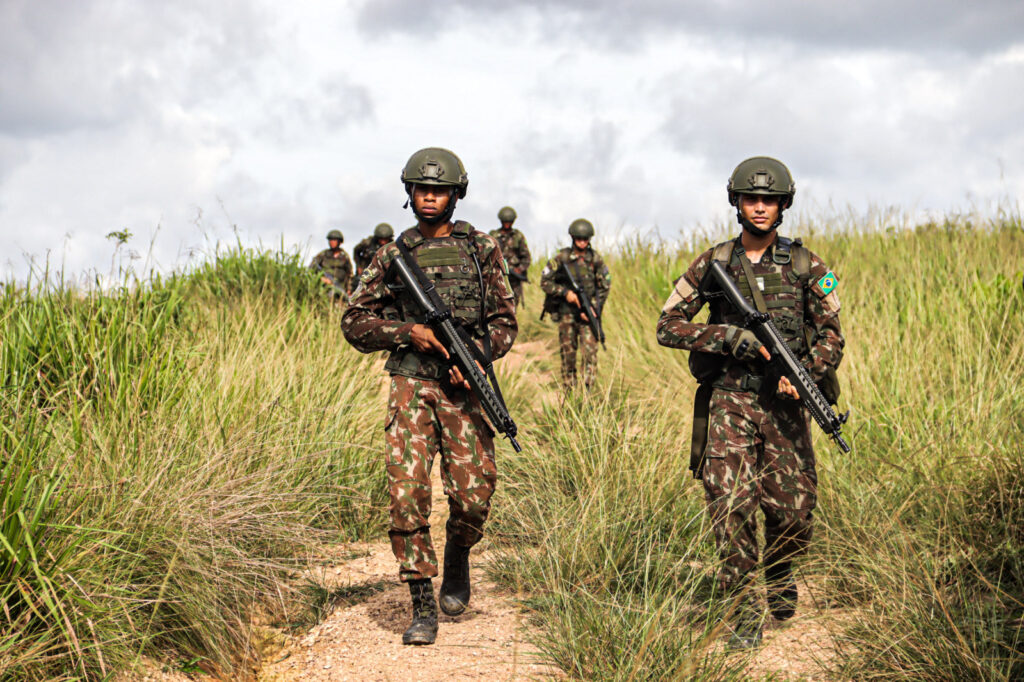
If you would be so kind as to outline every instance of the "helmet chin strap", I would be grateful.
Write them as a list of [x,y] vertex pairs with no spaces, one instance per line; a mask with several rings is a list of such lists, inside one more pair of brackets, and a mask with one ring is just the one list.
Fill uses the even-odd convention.
[[780,209],[777,220],[766,230],[759,228],[743,216],[741,212],[737,209],[737,219],[742,228],[757,237],[763,237],[768,235],[777,228],[782,223],[783,217],[783,211]]

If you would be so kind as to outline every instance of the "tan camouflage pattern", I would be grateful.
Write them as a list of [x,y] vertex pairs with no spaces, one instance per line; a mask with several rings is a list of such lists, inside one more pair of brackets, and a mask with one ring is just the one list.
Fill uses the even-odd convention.
[[765,516],[766,564],[789,559],[802,553],[811,539],[813,510],[816,504],[817,477],[808,416],[797,401],[780,398],[771,403],[751,392],[730,391],[716,388],[712,395],[708,440],[702,481],[720,558],[719,581],[724,589],[740,587],[750,580],[758,563],[758,552],[756,511],[759,507]]
[[[830,270],[818,256],[810,252],[810,275],[802,280],[794,271],[792,263],[780,265],[774,262],[774,242],[752,267],[772,319],[797,356],[801,359],[815,381],[820,381],[828,367],[839,368],[845,343],[840,327],[838,297],[828,298],[817,283]],[[711,261],[713,248],[697,257],[683,276],[676,282],[658,322],[657,333],[658,341],[664,346],[692,351],[728,354],[725,344],[726,325],[743,325],[742,317],[725,306],[720,317],[721,324],[702,324],[690,322],[705,303],[696,291]],[[739,390],[744,374],[760,372],[760,366],[735,363],[722,381],[724,387]],[[749,301],[751,293],[738,258],[738,252],[743,249],[737,238],[731,261],[727,269]],[[809,328],[812,344],[808,350],[805,328]]]
[[[503,256],[495,241],[487,234],[477,231],[468,223],[460,221],[454,224],[452,235],[426,240],[414,226],[400,235],[426,274],[434,279],[439,295],[451,308],[455,319],[483,349],[482,339],[484,332],[480,327],[480,305],[483,298],[485,320],[494,358],[501,358],[512,345],[518,330],[515,314],[513,294],[504,270]],[[414,323],[421,322],[420,313],[389,287],[385,280],[388,268],[399,251],[394,242],[375,252],[369,266],[363,271],[341,323],[346,339],[361,352],[392,351],[385,368],[389,373],[437,381],[448,374],[448,362],[438,355],[420,353],[411,346],[411,330]],[[476,247],[484,282],[484,293],[480,291],[478,275],[470,253]]]
[[[499,228],[490,232],[491,236],[497,241],[510,271],[525,276],[533,259],[532,258],[525,237],[522,232],[514,228],[509,229]],[[523,292],[523,282],[517,279],[510,279],[517,308],[522,300]]]
[[374,255],[381,245],[373,235],[359,241],[353,250],[353,256],[355,264],[357,278],[368,267]]
[[438,563],[430,533],[431,491],[430,473],[436,452],[441,454],[441,477],[451,514],[446,526],[447,535],[463,546],[470,547],[481,540],[497,478],[493,432],[476,397],[469,391],[444,383],[392,375],[385,435],[386,447],[385,455],[390,497],[390,538],[393,551],[400,565],[399,574],[402,581],[437,577]]
[[570,390],[576,386],[577,369],[576,365],[577,351],[581,349],[583,384],[589,388],[596,378],[598,342],[589,324],[579,317],[579,309],[566,302],[565,295],[569,290],[567,279],[560,272],[560,263],[567,262],[577,281],[598,308],[602,309],[610,291],[611,279],[609,270],[600,255],[589,246],[581,255],[570,246],[558,251],[548,262],[543,270],[540,285],[545,294],[559,301],[556,309],[551,312],[551,318],[558,322],[562,380],[565,387]]
[[351,260],[345,250],[339,248],[336,252],[328,248],[315,255],[310,263],[309,268],[315,271],[320,271],[334,277],[338,286],[347,291],[351,291],[351,282],[353,278],[353,268]]
[[[765,518],[765,561],[770,564],[804,552],[812,535],[812,512],[816,503],[817,481],[808,415],[798,402],[774,394],[773,387],[759,395],[741,388],[744,375],[763,373],[763,365],[736,362],[716,383],[711,400],[703,484],[721,561],[719,579],[724,589],[738,589],[749,582],[758,563],[756,510],[760,508]],[[791,264],[774,263],[775,241],[752,268],[774,323],[815,380],[820,380],[828,367],[837,368],[842,358],[844,343],[838,315],[838,297],[828,298],[817,283],[830,270],[818,256],[810,252],[810,275],[801,279]],[[675,283],[657,324],[657,341],[668,347],[724,354],[727,325],[742,325],[741,317],[727,309],[718,310],[722,324],[701,324],[691,322],[704,304],[697,290],[711,260],[714,248],[702,253]],[[737,256],[742,247],[737,238],[727,269],[749,300],[752,294]]]
[[559,343],[561,366],[561,375],[564,387],[568,389],[576,388],[577,382],[577,349],[581,354],[580,370],[585,388],[591,388],[596,378],[597,366],[598,340],[588,322],[579,324],[572,315],[562,315],[558,323]]

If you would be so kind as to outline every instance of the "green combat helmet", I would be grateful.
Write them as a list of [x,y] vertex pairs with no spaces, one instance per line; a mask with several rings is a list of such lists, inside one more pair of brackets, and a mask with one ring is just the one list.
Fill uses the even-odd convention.
[[335,239],[339,241],[339,242],[343,242],[343,235],[340,231],[335,229],[328,232],[326,239],[330,240]]
[[516,211],[511,206],[505,206],[499,210],[497,217],[501,223],[514,223],[517,217]]
[[575,238],[581,238],[590,239],[594,236],[595,232],[594,228],[591,222],[585,219],[580,218],[573,221],[570,225],[568,231],[569,235]]
[[386,239],[390,240],[394,238],[394,232],[392,227],[387,223],[379,223],[374,229],[373,235],[375,239]]
[[405,186],[406,192],[410,200],[406,205],[410,204],[414,185],[428,185],[447,186],[453,188],[453,194],[445,212],[439,216],[427,218],[417,214],[417,218],[429,223],[442,223],[448,221],[454,211],[456,200],[466,197],[468,185],[468,175],[459,157],[449,150],[437,147],[428,147],[415,152],[408,160],[401,174],[401,179]]
[[737,166],[730,177],[727,186],[728,197],[731,205],[737,205],[739,194],[758,194],[787,197],[780,208],[787,208],[791,206],[795,193],[795,184],[788,168],[779,160],[763,156],[746,159]]
[[767,235],[781,223],[783,210],[791,206],[795,195],[795,183],[789,170],[784,163],[771,157],[760,156],[746,159],[737,166],[728,180],[727,191],[730,204],[738,208],[740,194],[766,195],[782,197],[779,206],[779,216],[775,223],[766,231],[758,228],[744,218],[737,209],[737,219],[742,226],[753,234],[759,236]]

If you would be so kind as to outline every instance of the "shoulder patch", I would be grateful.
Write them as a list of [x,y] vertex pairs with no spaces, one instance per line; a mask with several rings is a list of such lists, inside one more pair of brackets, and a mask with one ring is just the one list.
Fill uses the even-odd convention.
[[677,280],[673,289],[662,310],[665,313],[669,313],[678,303],[689,302],[696,296],[697,292],[689,283],[683,275]]
[[824,275],[817,283],[824,295],[831,294],[838,284],[838,281],[835,275],[830,271]]
[[376,277],[377,277],[379,273],[376,267],[370,265],[363,271],[359,278],[360,282],[364,283],[368,283]]

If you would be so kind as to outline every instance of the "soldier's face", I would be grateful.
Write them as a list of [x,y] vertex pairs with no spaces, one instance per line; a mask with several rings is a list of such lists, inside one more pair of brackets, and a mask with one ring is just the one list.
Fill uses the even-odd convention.
[[447,208],[452,196],[452,188],[444,186],[432,185],[414,185],[412,200],[417,213],[429,218],[443,214]]
[[340,241],[336,239],[328,239],[328,245],[331,250],[337,250],[340,246]]
[[379,238],[376,240],[377,244],[382,246],[389,243],[390,240],[386,238]]
[[590,243],[590,239],[586,238],[574,237],[572,242],[577,250],[582,251],[586,249]]
[[758,228],[766,231],[777,221],[780,210],[780,197],[763,195],[740,194],[738,204],[740,214]]
[[507,230],[511,230],[513,223],[511,222],[502,222],[501,225],[503,229]]

